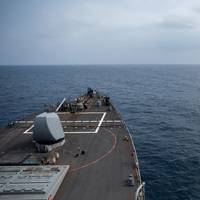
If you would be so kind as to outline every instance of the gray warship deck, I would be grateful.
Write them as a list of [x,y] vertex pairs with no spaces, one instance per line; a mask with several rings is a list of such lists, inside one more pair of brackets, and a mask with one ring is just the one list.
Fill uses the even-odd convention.
[[[97,107],[96,104],[97,99],[95,97],[87,100],[87,109],[81,112],[72,113],[68,112],[62,112],[57,108],[57,113],[61,121],[65,135],[65,142],[64,146],[60,147],[56,150],[60,155],[56,162],[56,165],[69,165],[70,168],[54,198],[56,200],[74,200],[79,199],[86,200],[90,199],[103,200],[123,200],[135,199],[136,192],[141,185],[141,180],[136,151],[131,137],[129,132],[120,116],[116,111],[113,106],[110,107],[103,105]],[[41,165],[40,161],[42,157],[49,155],[36,152],[34,144],[32,140],[32,136],[34,116],[16,122],[12,127],[0,129],[0,165],[8,166],[12,165],[16,166],[21,165],[35,164]],[[128,186],[127,181],[129,174],[133,174],[134,186]]]

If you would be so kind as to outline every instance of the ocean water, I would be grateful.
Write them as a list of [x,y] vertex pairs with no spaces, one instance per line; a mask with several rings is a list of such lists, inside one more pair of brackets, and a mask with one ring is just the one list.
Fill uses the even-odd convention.
[[200,200],[200,66],[191,65],[134,65],[103,66],[0,66],[0,125],[3,126],[10,120],[14,120],[23,116],[42,110],[45,104],[55,103],[65,97],[72,99],[78,95],[86,91],[87,87],[95,88],[107,94],[111,97],[114,104],[121,113],[128,125],[133,130],[134,136],[134,140],[138,154],[142,178],[146,183],[146,200]]

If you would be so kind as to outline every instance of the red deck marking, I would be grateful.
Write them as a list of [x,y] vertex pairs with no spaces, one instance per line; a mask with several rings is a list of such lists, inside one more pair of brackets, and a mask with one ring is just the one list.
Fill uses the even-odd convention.
[[79,170],[90,166],[98,162],[106,157],[110,154],[112,153],[116,146],[117,140],[116,136],[113,132],[109,131],[112,135],[113,139],[113,141],[112,139],[113,143],[111,149],[101,156],[95,160],[88,163],[79,167],[75,168],[70,170],[69,172],[74,172]]

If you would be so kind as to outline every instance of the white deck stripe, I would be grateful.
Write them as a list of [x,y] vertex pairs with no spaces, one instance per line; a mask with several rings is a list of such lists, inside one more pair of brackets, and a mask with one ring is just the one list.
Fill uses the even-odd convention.
[[66,99],[65,97],[57,108],[56,111],[57,112],[58,111]]
[[107,122],[110,123],[108,122],[113,122],[113,120],[108,120],[104,121]]
[[19,124],[28,123],[33,123],[33,121],[15,121],[15,123],[21,123]]
[[[77,112],[75,114],[104,114],[105,112]],[[73,114],[69,112],[57,112],[57,114],[63,115],[62,114]],[[74,114],[73,115],[74,115]]]
[[33,133],[28,131],[30,130],[35,126],[33,125],[30,127],[25,131],[24,130],[24,134],[26,134]]
[[105,112],[102,117],[100,121],[96,130],[95,129],[95,133],[98,133],[100,127],[103,122],[104,119],[106,115],[106,112]]
[[[63,123],[97,123],[98,122],[99,124],[100,120],[90,120],[92,121],[86,120],[79,120],[75,121],[67,120],[66,121],[64,120],[60,122]],[[103,120],[103,123],[120,123],[123,121],[119,120]],[[35,121],[15,121],[15,123],[23,124],[24,123],[32,123]]]
[[119,120],[112,120],[117,123],[121,123],[123,121]]
[[[64,132],[64,134],[83,134],[88,133],[93,134],[97,132],[93,131],[86,131],[72,132],[74,131],[70,132],[71,131],[67,132]],[[25,132],[27,133],[23,133],[26,134],[33,134],[33,132]]]
[[81,134],[84,133],[82,134],[89,133],[94,134],[96,132],[94,131],[85,131],[75,132],[71,131],[73,132],[63,132],[66,134]]
[[[123,121],[119,120],[105,120],[104,122],[105,115],[106,117],[106,112],[86,112],[90,114],[92,113],[93,115],[94,113],[97,114],[97,113],[99,114],[103,114],[103,115],[100,121],[92,120],[94,121],[85,120],[69,121],[71,120],[67,121],[61,121],[61,123],[95,123],[99,122],[95,131],[86,131],[70,132],[64,132],[65,134],[69,133],[70,134],[75,133],[73,134],[86,133],[98,133],[99,130],[103,122],[104,123],[120,123]],[[35,125],[31,125],[25,132],[24,130],[24,134],[32,134],[32,132],[30,131],[34,126]],[[20,123],[33,123],[33,121],[17,121]]]
[[[67,120],[66,121],[64,120],[60,122],[63,123],[97,123],[98,122],[99,124],[100,120],[90,120],[92,121],[86,120],[79,120],[75,121]],[[103,120],[103,123],[120,123],[123,121],[119,120]],[[24,123],[32,123],[35,121],[15,121],[15,123],[23,124]]]

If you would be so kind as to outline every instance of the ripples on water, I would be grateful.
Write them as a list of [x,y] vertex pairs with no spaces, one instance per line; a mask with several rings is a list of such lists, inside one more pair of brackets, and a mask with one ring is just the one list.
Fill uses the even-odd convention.
[[122,114],[127,123],[134,131],[134,138],[139,158],[142,177],[146,184],[146,199],[151,200],[196,200],[200,199],[200,66],[143,66],[138,66],[67,66],[69,67],[61,66],[12,66],[0,67],[0,125],[6,124],[8,119],[13,120],[24,115],[40,111],[44,104],[55,103],[60,100],[65,96],[70,99],[83,92],[86,88],[90,86],[110,95],[117,108]]

